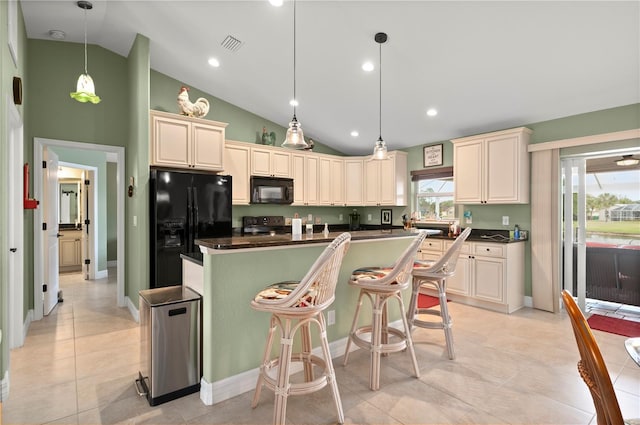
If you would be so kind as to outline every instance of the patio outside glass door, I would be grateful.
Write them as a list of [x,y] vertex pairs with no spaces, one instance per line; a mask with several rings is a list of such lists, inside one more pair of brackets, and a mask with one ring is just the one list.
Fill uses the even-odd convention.
[[581,310],[585,313],[586,283],[586,158],[566,158],[561,161],[563,200],[563,251],[564,255],[563,266],[563,289],[567,289],[575,297]]

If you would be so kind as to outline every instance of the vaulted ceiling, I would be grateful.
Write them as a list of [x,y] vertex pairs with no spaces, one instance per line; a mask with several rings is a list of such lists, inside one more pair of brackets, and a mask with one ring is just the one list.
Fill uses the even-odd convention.
[[[441,1],[324,1],[298,0],[296,7],[296,62],[297,116],[307,136],[347,154],[369,154],[379,134],[379,45],[373,40],[376,32],[387,32],[389,41],[382,45],[382,135],[391,150],[640,102],[640,2],[636,1]],[[288,0],[279,8],[266,1],[217,1],[95,0],[93,9],[87,12],[88,41],[126,57],[137,32],[151,39],[151,68],[286,127],[294,112],[288,102],[293,96],[293,2]],[[65,42],[83,42],[83,11],[71,0],[21,0],[28,38],[48,39],[50,29],[66,32]],[[241,43],[234,52],[221,44],[230,35]],[[372,72],[364,72],[361,67],[366,60],[376,65]],[[221,64],[216,69],[206,63],[214,56]],[[434,118],[425,113],[430,107],[439,110]],[[358,138],[349,134],[358,130]]]

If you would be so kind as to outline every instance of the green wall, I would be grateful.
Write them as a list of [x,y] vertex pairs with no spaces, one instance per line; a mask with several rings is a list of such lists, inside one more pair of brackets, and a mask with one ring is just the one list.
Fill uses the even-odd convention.
[[[205,119],[228,123],[225,132],[226,139],[261,144],[262,127],[266,127],[268,132],[276,132],[275,146],[279,146],[284,140],[287,128],[231,104],[193,87],[189,87],[189,97],[192,102],[201,96],[210,101],[210,110]],[[174,113],[179,113],[177,105],[177,96],[180,89],[185,84],[159,72],[151,70],[151,79],[150,109]],[[342,153],[331,148],[314,141],[314,152],[341,155]]]
[[[147,37],[137,35],[129,55],[127,73],[128,77],[129,105],[131,117],[126,155],[126,182],[120,182],[127,185],[130,177],[134,178],[134,195],[126,198],[125,207],[125,230],[126,234],[125,263],[125,293],[137,308],[139,290],[148,288],[149,276],[149,255],[148,250],[149,228],[148,216],[149,144],[149,95],[150,91],[149,74],[150,59],[149,55],[150,41]],[[133,217],[137,217],[137,225],[134,225]]]

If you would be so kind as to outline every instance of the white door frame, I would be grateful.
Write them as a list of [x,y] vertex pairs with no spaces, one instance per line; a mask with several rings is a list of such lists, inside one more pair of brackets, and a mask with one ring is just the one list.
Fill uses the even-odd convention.
[[[582,311],[586,313],[586,190],[586,159],[582,157],[569,157],[561,160],[562,168],[562,173],[564,177],[564,262],[563,266],[564,282],[564,288],[570,291],[578,300],[578,305]],[[577,262],[576,275],[576,293],[573,293],[573,262]],[[573,211],[573,195],[577,189],[577,211]],[[577,228],[573,227],[573,215],[577,215]],[[577,257],[573,259],[573,246],[575,242],[577,248],[576,253]],[[576,171],[577,181],[574,181],[574,168]]]
[[[8,152],[8,165],[7,169],[9,186],[8,219],[8,240],[10,252],[8,258],[8,332],[9,330],[8,341],[10,349],[23,346],[28,326],[25,326],[24,307],[24,234],[23,230],[24,226],[23,193],[22,175],[23,169],[23,122],[18,110],[11,98],[7,95],[7,130]],[[30,322],[28,316],[26,322]]]
[[[34,164],[42,164],[42,155],[44,146],[52,146],[76,149],[104,152],[110,157],[115,156],[115,161],[117,165],[116,177],[117,191],[116,196],[117,212],[117,304],[121,307],[126,306],[124,290],[125,266],[125,153],[124,147],[42,138],[35,137],[34,142]],[[43,316],[42,302],[37,301],[42,299],[42,279],[43,273],[42,248],[43,240],[41,227],[43,219],[42,214],[42,208],[37,208],[34,212],[34,320],[40,320]],[[42,200],[42,189],[41,185],[42,171],[41,166],[34,166],[34,197]]]
[[[80,169],[87,172],[85,174],[85,179],[90,181],[90,189],[84,193],[83,198],[88,196],[89,202],[89,211],[86,217],[90,220],[89,232],[88,237],[83,239],[90,241],[90,247],[83,244],[82,253],[82,273],[85,280],[93,280],[98,278],[102,278],[107,276],[99,276],[97,261],[98,252],[96,232],[98,225],[97,210],[98,206],[97,193],[94,189],[98,187],[98,168],[82,164],[59,161],[59,165],[72,168]],[[84,259],[90,260],[88,269],[84,267]],[[85,191],[84,179],[81,183],[82,191]],[[83,226],[83,228],[83,234],[85,231]],[[84,205],[82,207],[84,212]]]

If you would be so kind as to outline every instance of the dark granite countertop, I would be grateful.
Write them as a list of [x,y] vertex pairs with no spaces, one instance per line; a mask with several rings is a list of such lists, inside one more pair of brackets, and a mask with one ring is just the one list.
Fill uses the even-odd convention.
[[[331,232],[325,237],[322,232],[318,233],[314,233],[312,238],[307,238],[304,233],[299,239],[294,239],[291,234],[277,234],[272,236],[266,235],[235,236],[224,238],[196,239],[195,243],[202,247],[219,250],[226,250],[269,247],[292,245],[298,245],[320,243],[329,243],[343,232]],[[354,231],[350,232],[352,236],[352,241],[405,237],[416,236],[415,232],[398,229],[391,229],[387,230],[370,230]]]

